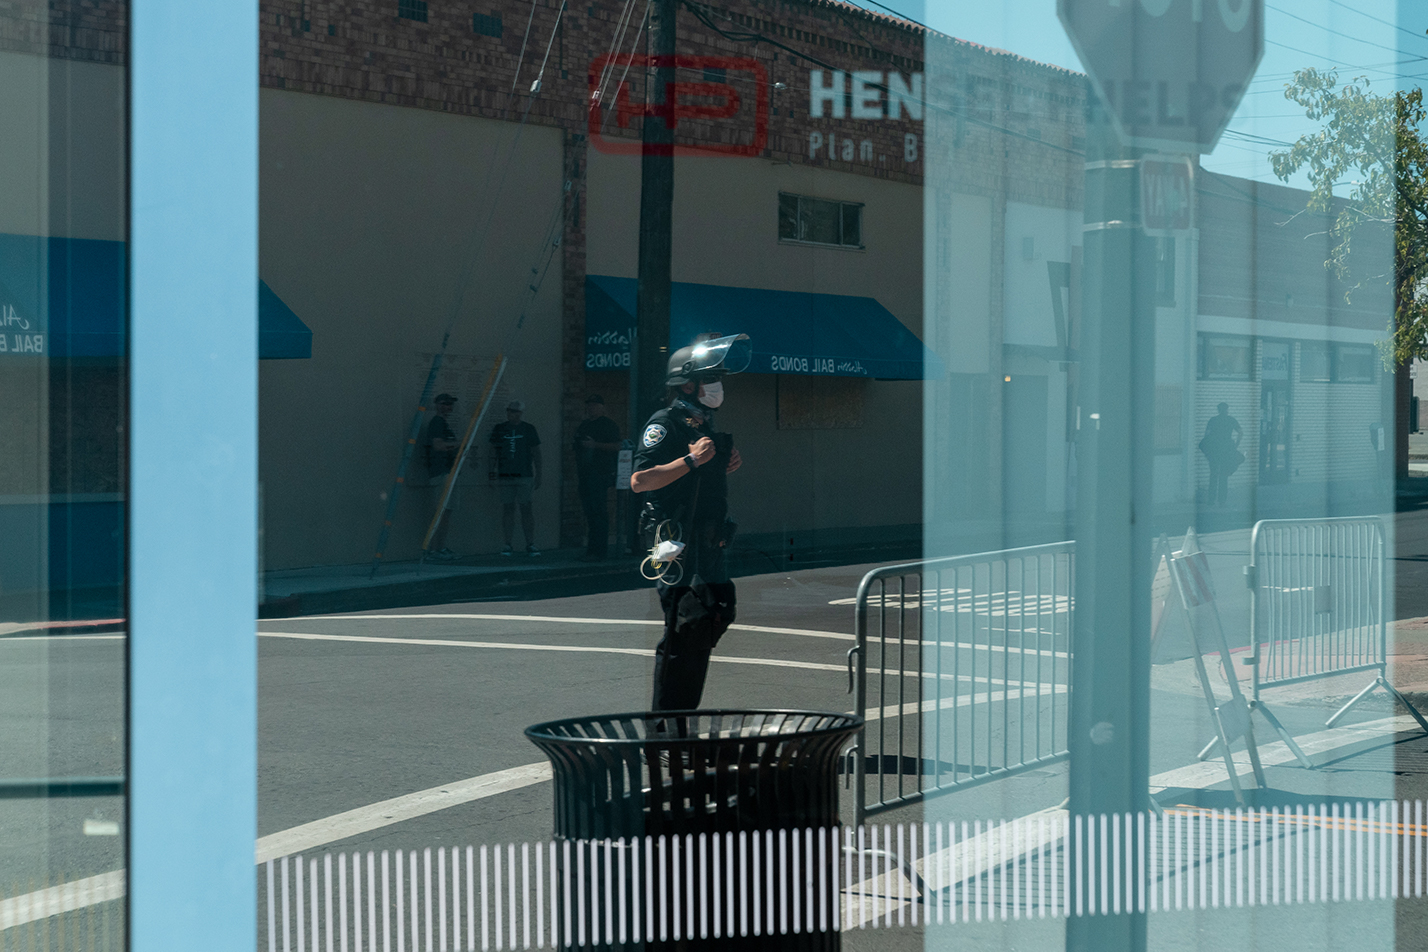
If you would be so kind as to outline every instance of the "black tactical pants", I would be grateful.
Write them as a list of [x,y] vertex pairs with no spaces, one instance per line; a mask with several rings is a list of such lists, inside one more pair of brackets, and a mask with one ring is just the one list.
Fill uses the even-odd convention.
[[712,554],[701,553],[701,563],[718,571],[709,573],[722,581],[707,582],[698,574],[682,579],[679,586],[667,586],[661,583],[657,588],[665,619],[663,636],[656,649],[651,710],[690,710],[699,708],[712,650],[736,617],[736,594],[734,584],[725,577],[722,550]]

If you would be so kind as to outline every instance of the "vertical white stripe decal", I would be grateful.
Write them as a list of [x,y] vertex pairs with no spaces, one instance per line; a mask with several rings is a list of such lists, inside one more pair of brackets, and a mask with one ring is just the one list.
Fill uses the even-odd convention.
[[334,952],[333,903],[333,882],[332,857],[331,853],[324,853],[324,881],[325,919],[326,941],[325,946],[326,952]]
[[466,877],[467,949],[471,952],[475,952],[476,948],[475,932],[477,920],[475,898],[476,893],[475,860],[475,851],[473,846],[468,845],[466,849]]
[[788,830],[780,829],[777,834],[778,846],[778,864],[777,871],[779,919],[779,935],[786,935],[789,931],[789,901],[790,869],[788,853]]
[[268,937],[268,946],[269,952],[277,952],[276,921],[276,893],[274,877],[274,861],[270,859],[265,863],[266,879]]
[[[480,863],[480,915],[481,951],[486,952],[490,947],[489,930],[490,924],[489,891],[489,858],[488,845],[482,844],[479,851]],[[567,841],[567,852],[569,846]]]
[[[413,952],[417,952],[419,947],[420,925],[419,885],[417,855],[416,850],[409,850],[408,855],[410,875],[409,888],[410,895],[411,935],[411,947]],[[430,894],[430,866],[428,861],[427,867],[426,894],[429,900]],[[425,952],[432,952],[430,945],[429,916],[428,917],[428,940]]]
[[771,830],[766,830],[764,840],[764,870],[766,894],[765,899],[766,916],[765,933],[770,936],[775,933],[777,926],[778,904],[775,899],[783,892],[781,888],[776,890],[776,878],[780,867],[775,860],[775,833]]
[[[446,850],[444,846],[438,848],[436,855],[437,890],[436,905],[437,928],[439,947],[439,952],[448,952],[448,944],[447,937],[448,927]],[[427,901],[428,917],[428,936],[431,929],[431,911],[432,901],[429,893]],[[428,888],[430,888],[430,879],[428,875]],[[428,848],[428,858],[430,853]]]
[[667,857],[668,839],[667,835],[660,835],[657,842],[658,863],[657,884],[659,899],[659,941],[667,941],[669,937],[668,923],[669,911],[667,889],[668,882],[667,873]]
[[[698,836],[698,877],[699,937],[706,940],[709,936],[708,919],[708,904],[709,886],[707,873],[709,860],[708,856],[707,833],[702,831]],[[691,842],[691,855],[693,852],[693,843]]]
[[[1122,836],[1122,815],[1118,813],[1108,816],[1112,826],[1109,858],[1111,869],[1111,912],[1118,915],[1121,911],[1121,893],[1122,871],[1121,862]],[[1105,857],[1105,845],[1106,839],[1104,829],[1102,836],[1103,852],[1103,862]],[[1107,909],[1103,893],[1102,909],[1104,913]],[[1103,814],[1102,820],[1103,826],[1108,818]]]
[[897,921],[899,926],[906,925],[906,890],[907,878],[905,874],[905,850],[906,828],[903,823],[898,823],[896,827],[897,835],[896,845],[897,893],[898,900],[897,911]]
[[319,887],[318,864],[316,858],[309,861],[309,875],[310,913],[309,919],[311,940],[310,947],[312,952],[319,952],[320,947],[319,942]]
[[[936,871],[934,880],[936,904],[937,924],[943,924],[945,920],[944,906],[950,905],[953,898],[948,890],[947,864],[949,860],[949,853],[944,850],[946,824],[940,821],[935,824]],[[955,905],[952,908],[955,915]]]
[[[376,917],[377,912],[376,893],[376,861],[377,855],[375,851],[369,850],[367,856],[368,927],[368,936],[369,952],[376,952],[377,946]],[[382,863],[383,875],[383,899],[385,907],[386,887],[385,873],[386,863],[384,850]]]
[[461,926],[460,847],[452,846],[450,853],[450,869],[451,883],[449,900],[451,907],[451,947],[456,952],[461,952],[462,945],[461,938]]
[[[748,883],[758,869],[758,836],[754,836],[754,864],[752,869],[748,862],[748,829],[742,829],[738,834],[738,932],[742,936],[748,935]],[[754,884],[754,935],[758,935],[758,884]],[[849,881],[848,888],[853,888],[853,882]]]
[[[818,900],[818,911],[817,928],[819,932],[825,932],[829,930],[828,887],[829,836],[836,836],[835,828],[831,827],[827,829],[820,829],[817,836],[818,848],[818,878],[817,882]],[[836,870],[833,880],[836,884]],[[836,851],[834,857],[836,862]]]
[[1136,908],[1138,912],[1143,913],[1147,912],[1147,898],[1146,893],[1148,885],[1147,865],[1148,853],[1146,838],[1147,830],[1147,818],[1146,813],[1140,812],[1135,815],[1136,841],[1135,851],[1137,862],[1136,866],[1135,889],[1137,894],[1136,901]]
[[347,855],[343,853],[338,853],[338,900],[339,952],[349,952],[348,937],[348,910]]
[[294,872],[295,878],[293,899],[296,912],[295,932],[297,952],[305,952],[305,928],[306,916],[304,886],[304,858],[299,855],[294,857]]

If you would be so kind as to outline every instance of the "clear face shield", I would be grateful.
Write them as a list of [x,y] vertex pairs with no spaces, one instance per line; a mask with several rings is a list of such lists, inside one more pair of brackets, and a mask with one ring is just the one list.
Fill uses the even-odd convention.
[[689,375],[713,372],[735,374],[744,371],[752,360],[752,348],[748,334],[736,334],[697,343],[693,348],[690,361],[686,363],[684,372]]

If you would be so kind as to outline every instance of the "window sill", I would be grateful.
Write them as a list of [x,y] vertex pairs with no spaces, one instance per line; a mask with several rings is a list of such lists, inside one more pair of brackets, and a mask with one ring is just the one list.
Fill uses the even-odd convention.
[[778,238],[778,244],[812,248],[819,248],[855,252],[866,252],[866,245],[847,245],[808,241],[794,239]]

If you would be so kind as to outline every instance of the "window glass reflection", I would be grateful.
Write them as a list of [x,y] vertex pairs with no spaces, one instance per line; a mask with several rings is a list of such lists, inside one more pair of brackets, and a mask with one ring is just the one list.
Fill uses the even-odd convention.
[[[1397,73],[1428,44],[1394,6],[1364,0],[1290,15],[1267,4],[1095,3],[689,5],[614,3],[264,12],[261,25],[262,523],[260,846],[263,942],[333,908],[370,936],[382,914],[453,931],[541,941],[670,942],[769,925],[768,885],[786,855],[821,884],[788,913],[793,933],[843,923],[848,946],[981,944],[989,948],[1321,947],[1338,927],[1390,948],[1396,911],[1370,902],[1412,866],[1423,793],[1408,748],[1423,741],[1409,636],[1423,605],[1406,366],[1391,330],[1409,276],[1388,159],[1418,120]],[[749,723],[770,707],[864,717],[864,730],[821,776],[819,810],[775,822],[755,783],[724,790]],[[677,892],[674,868],[719,879],[721,912],[634,904],[638,887]],[[748,335],[746,368],[706,360],[711,340]],[[1315,151],[1336,134],[1363,167]],[[727,721],[668,713],[686,706],[734,711]]]
[[0,946],[19,948],[23,942],[119,950],[125,943],[125,561],[128,421],[125,90],[127,5],[115,2],[79,6],[20,3],[0,11],[0,29],[7,38],[0,59],[0,164],[0,400],[0,629]]

